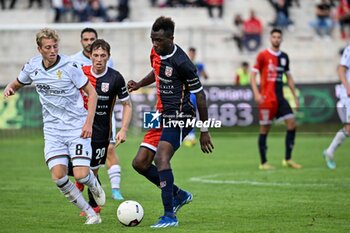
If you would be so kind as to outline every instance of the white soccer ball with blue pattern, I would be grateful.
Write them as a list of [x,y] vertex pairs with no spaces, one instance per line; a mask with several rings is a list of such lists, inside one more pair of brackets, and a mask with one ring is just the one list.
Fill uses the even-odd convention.
[[132,200],[129,200],[122,202],[119,206],[117,210],[117,217],[120,223],[126,226],[137,226],[142,220],[144,215],[144,211],[142,206],[137,202]]

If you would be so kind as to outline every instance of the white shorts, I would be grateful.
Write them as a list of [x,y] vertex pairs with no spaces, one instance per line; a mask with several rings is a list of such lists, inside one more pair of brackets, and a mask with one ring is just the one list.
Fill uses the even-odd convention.
[[68,166],[68,161],[71,159],[73,166],[85,166],[90,167],[90,163],[92,154],[91,143],[91,138],[86,139],[80,138],[81,130],[69,131],[57,131],[53,134],[46,131],[44,135],[45,141],[45,160],[47,165],[50,170],[55,166],[60,164],[63,165]]
[[341,102],[342,105],[339,109],[338,107],[340,117],[343,123],[346,124],[350,124],[350,98],[341,98],[340,102]]
[[111,135],[110,142],[108,143],[112,144],[115,144],[116,142],[116,123],[117,125],[115,115],[114,110],[112,113],[111,124],[112,122]]

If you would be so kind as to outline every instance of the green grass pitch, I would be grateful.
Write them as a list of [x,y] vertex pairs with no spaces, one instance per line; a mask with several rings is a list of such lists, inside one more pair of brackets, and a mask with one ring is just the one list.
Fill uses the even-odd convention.
[[41,134],[32,134],[25,136],[0,137],[0,202],[0,232],[46,232],[100,232],[191,232],[195,233],[248,232],[284,233],[317,232],[333,233],[350,232],[350,142],[346,140],[336,153],[337,168],[334,172],[327,169],[321,155],[323,149],[328,145],[334,134],[298,134],[293,158],[304,166],[300,171],[281,167],[284,151],[284,133],[273,133],[268,140],[268,157],[271,164],[278,168],[272,172],[258,171],[259,158],[257,148],[257,133],[233,134],[212,134],[216,152],[210,155],[202,154],[197,144],[194,148],[182,147],[176,154],[172,161],[176,184],[195,195],[192,203],[183,207],[178,213],[179,227],[170,229],[150,229],[150,225],[156,222],[157,218],[162,215],[160,191],[132,169],[131,162],[138,148],[140,137],[129,137],[127,142],[119,147],[117,151],[121,158],[122,172],[122,192],[125,198],[138,201],[142,204],[146,215],[139,226],[131,228],[122,226],[116,219],[116,212],[119,202],[112,200],[110,194],[110,187],[105,167],[99,171],[107,197],[107,202],[101,213],[103,221],[101,225],[87,226],[83,224],[85,219],[79,216],[79,210],[67,201],[51,181],[49,172],[44,162],[43,149],[43,139]]

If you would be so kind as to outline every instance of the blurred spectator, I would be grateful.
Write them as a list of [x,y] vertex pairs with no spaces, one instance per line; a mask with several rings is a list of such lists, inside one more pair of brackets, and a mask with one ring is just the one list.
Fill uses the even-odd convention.
[[224,0],[207,0],[207,6],[210,19],[211,19],[215,22],[214,11],[213,13],[214,8],[217,8],[218,10],[218,14],[217,18],[220,20],[222,20],[223,16],[223,10]]
[[332,7],[329,1],[327,0],[321,0],[321,2],[320,3],[316,5],[316,20],[310,22],[310,24],[315,30],[318,36],[321,37],[331,38],[331,34],[334,26],[333,21],[331,15],[331,7]]
[[55,10],[54,23],[58,23],[62,21],[62,16],[64,12],[64,9],[63,0],[52,0],[51,3],[54,10]]
[[250,12],[250,18],[244,21],[243,26],[243,30],[244,34],[243,41],[244,46],[249,52],[253,52],[257,50],[260,47],[261,43],[261,39],[262,29],[263,29],[261,21],[256,17],[255,12],[256,11],[252,10]]
[[235,80],[234,84],[238,86],[246,86],[250,84],[249,64],[249,63],[245,61],[241,63],[241,67],[236,71]]
[[340,0],[339,3],[337,11],[339,23],[340,25],[341,38],[345,40],[349,37],[350,21],[350,6],[348,1],[344,0]]
[[157,0],[150,0],[150,3],[152,7],[155,7],[157,3]]
[[299,0],[286,0],[288,6],[290,7],[294,6],[295,3],[295,6],[300,7],[300,3]]
[[233,33],[231,37],[227,38],[225,38],[225,41],[234,40],[240,52],[243,52],[243,34],[244,36],[243,27],[243,22],[244,22],[240,14],[235,14],[233,20]]
[[105,8],[100,0],[89,0],[88,3],[88,5],[86,9],[87,11],[88,21],[92,22],[101,21],[108,22],[110,21]]
[[37,2],[38,7],[40,8],[44,7],[43,6],[42,0],[29,0],[29,3],[28,8],[31,8],[32,7],[34,2]]
[[268,0],[271,4],[273,7],[275,11],[275,18],[273,22],[272,21],[271,26],[276,27],[282,29],[284,29],[293,24],[289,17],[289,5],[288,5],[286,0]]
[[73,12],[75,20],[79,22],[87,22],[89,17],[88,16],[88,0],[74,0],[73,3]]
[[129,16],[129,1],[127,0],[119,0],[118,7],[118,15],[116,19],[117,22],[121,22],[128,18]]
[[[6,4],[7,0],[0,0],[1,9],[4,10],[6,9]],[[9,9],[14,9],[15,5],[17,1],[18,0],[11,0],[9,7]]]

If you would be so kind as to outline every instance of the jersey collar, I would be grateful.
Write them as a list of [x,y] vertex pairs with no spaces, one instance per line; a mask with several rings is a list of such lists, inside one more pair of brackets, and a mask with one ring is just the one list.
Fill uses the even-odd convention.
[[52,68],[58,64],[60,62],[61,58],[58,54],[57,57],[57,61],[56,59],[55,63],[48,67],[45,67],[43,59],[42,62],[42,66],[44,69],[46,71]]
[[160,56],[160,59],[163,60],[167,59],[173,56],[177,50],[177,47],[175,43],[174,45],[174,49],[172,53],[165,56]]
[[107,65],[106,68],[104,72],[100,74],[95,74],[93,71],[93,66],[91,66],[90,71],[92,75],[96,78],[99,78],[103,76],[107,73],[108,69]]
[[268,50],[268,52],[275,56],[279,56],[281,53],[280,49],[278,52],[273,51],[271,48],[266,49]]

